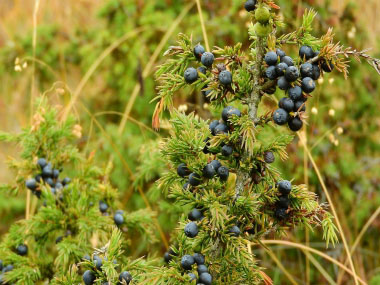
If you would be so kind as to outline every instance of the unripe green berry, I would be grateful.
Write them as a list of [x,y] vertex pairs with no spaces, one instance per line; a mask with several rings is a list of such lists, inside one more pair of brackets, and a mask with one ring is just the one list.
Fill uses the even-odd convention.
[[270,18],[270,12],[268,8],[264,7],[259,7],[255,12],[255,18],[259,23],[263,24],[267,24]]
[[255,24],[254,27],[255,34],[259,37],[267,37],[270,33],[272,30],[270,25],[264,25],[258,22],[258,23]]

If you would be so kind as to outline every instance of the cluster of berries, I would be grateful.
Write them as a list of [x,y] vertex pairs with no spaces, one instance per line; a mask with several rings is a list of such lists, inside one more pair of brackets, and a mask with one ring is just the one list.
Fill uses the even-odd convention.
[[278,200],[276,204],[275,217],[281,220],[285,219],[287,216],[287,212],[289,205],[289,200],[288,195],[290,194],[292,186],[290,181],[286,180],[283,180],[278,182],[277,187],[281,195]]
[[[89,255],[85,255],[83,259],[89,261],[91,261],[93,266],[93,270],[87,270],[83,273],[82,278],[84,282],[85,285],[91,285],[95,283],[96,277],[96,271],[101,271],[102,269],[103,262],[102,258],[97,255],[93,255],[92,261]],[[119,282],[116,284],[129,284],[132,280],[132,276],[128,271],[124,271],[119,274]],[[115,259],[112,263],[117,264],[117,262]],[[107,282],[105,282],[104,285],[111,285]]]
[[208,270],[208,268],[205,264],[205,257],[200,253],[195,253],[192,255],[184,255],[181,259],[181,267],[185,270],[192,270],[193,265],[197,263],[197,267],[198,279],[197,279],[197,275],[195,273],[191,273],[187,274],[190,276],[191,281],[197,280],[197,281],[197,285],[211,285],[212,283],[212,277]]
[[182,177],[186,177],[187,176],[189,177],[188,182],[187,182],[183,185],[183,189],[186,190],[190,190],[191,185],[192,186],[197,186],[201,184],[203,179],[203,178],[210,179],[214,177],[216,175],[223,181],[227,180],[229,175],[229,171],[227,167],[223,166],[222,165],[218,160],[213,160],[204,167],[202,173],[203,177],[197,173],[195,172],[190,172],[185,163],[181,163],[178,167],[177,170],[177,174]]
[[[199,73],[206,74],[208,69],[210,71],[215,60],[213,53],[204,51],[206,50],[202,45],[198,44],[194,47],[193,51],[195,58],[203,64],[197,68],[191,67],[187,68],[184,73],[184,78],[186,83],[191,84],[195,82],[199,79]],[[231,72],[227,70],[224,64],[217,64],[217,69],[218,79],[220,83],[224,86],[229,86],[232,82],[232,76]],[[203,90],[202,93],[208,103],[210,99],[208,96],[212,90]],[[207,85],[202,89],[207,89]]]
[[67,177],[62,180],[59,179],[59,177],[61,170],[53,168],[51,163],[47,162],[46,158],[38,158],[37,164],[41,170],[41,173],[37,174],[34,178],[27,179],[25,184],[28,189],[32,191],[33,194],[40,198],[41,194],[41,190],[38,186],[42,183],[45,183],[50,186],[52,194],[56,195],[57,193],[71,182],[71,179]]
[[[117,226],[121,226],[124,222],[124,211],[120,210],[116,210],[115,213],[113,217],[114,221]],[[104,215],[108,215],[108,211],[109,207],[107,203],[103,201],[100,201],[99,204],[99,211]]]
[[[302,114],[306,109],[305,104],[310,93],[314,91],[316,86],[315,81],[321,76],[321,69],[326,72],[331,72],[333,68],[332,63],[327,63],[324,59],[320,59],[318,62],[312,63],[311,59],[318,57],[320,51],[314,51],[310,46],[302,46],[298,52],[302,62],[298,68],[292,58],[288,56],[280,49],[268,52],[265,56],[264,60],[268,66],[265,72],[267,78],[271,80],[277,80],[277,86],[286,92],[288,96],[281,99],[279,103],[279,108],[274,112],[273,117],[274,122],[279,125],[283,125],[287,124],[292,131],[298,131],[303,127]],[[274,93],[276,89],[272,89],[268,94]]]
[[10,264],[6,265],[2,263],[4,262],[1,260],[0,261],[0,284],[5,284],[4,278],[4,274],[7,272],[9,272],[13,270],[14,268],[14,266]]
[[[0,261],[0,284],[5,284],[4,280],[4,275],[5,273],[13,270],[14,268],[15,267],[11,264],[5,265],[1,259]],[[26,256],[28,253],[28,249],[27,245],[23,244],[20,245],[15,248],[17,254],[21,256]]]

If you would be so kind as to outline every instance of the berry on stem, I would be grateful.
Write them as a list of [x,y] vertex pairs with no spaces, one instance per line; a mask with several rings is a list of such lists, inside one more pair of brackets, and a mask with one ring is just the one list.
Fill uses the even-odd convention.
[[255,12],[255,19],[262,24],[267,24],[270,18],[270,13],[269,9],[263,6],[257,8]]
[[192,209],[188,215],[189,220],[194,221],[196,221],[202,219],[203,216],[201,211],[195,208],[193,210]]
[[229,130],[228,126],[223,123],[219,123],[215,128],[215,135],[222,134],[227,134]]
[[194,47],[194,48],[193,52],[195,57],[199,60],[200,60],[202,55],[205,51],[205,49],[202,45],[198,44]]
[[190,174],[190,172],[185,163],[181,163],[177,168],[177,173],[180,177],[184,177]]
[[108,206],[105,202],[101,201],[99,203],[99,208],[100,212],[105,213],[107,211],[108,207]]
[[285,63],[284,62],[280,62],[280,63],[276,65],[275,70],[276,68],[276,74],[279,78],[279,76],[284,76],[287,68],[288,68],[288,65]]
[[214,61],[214,55],[212,53],[208,52],[204,52],[201,57],[201,61],[203,65],[207,67],[211,67]]
[[233,226],[229,229],[229,234],[230,232],[233,236],[237,237],[239,236],[241,232],[238,226],[235,225]]
[[278,182],[278,189],[280,193],[284,195],[288,195],[291,191],[291,182],[287,180],[283,180]]
[[292,58],[288,56],[285,56],[281,58],[281,62],[286,64],[289,66],[287,67],[294,66],[294,62]]
[[203,273],[208,272],[208,269],[206,265],[202,264],[198,266],[197,269],[199,275],[201,275]]
[[203,255],[200,253],[194,253],[193,255],[194,259],[197,264],[197,265],[201,265],[205,263],[205,259],[204,255]]
[[199,281],[204,284],[207,285],[211,285],[212,283],[212,277],[209,273],[205,272],[201,274],[199,278]]
[[269,164],[274,162],[275,161],[275,157],[273,153],[274,152],[268,151],[264,153],[264,160],[266,163],[270,163]]
[[297,101],[301,99],[303,97],[302,94],[302,90],[300,86],[296,86],[292,87],[288,90],[289,98],[293,100],[293,101]]
[[229,70],[225,70],[221,72],[220,72],[218,77],[220,82],[224,85],[230,85],[232,82],[232,76],[231,72],[227,71]]
[[284,109],[280,108],[273,113],[273,118],[274,122],[278,125],[283,125],[287,123],[289,118],[289,114]]
[[299,51],[299,55],[302,60],[308,60],[314,57],[314,52],[310,46],[302,46]]
[[213,160],[209,163],[213,165],[216,171],[223,165],[217,160]]
[[247,0],[245,3],[244,8],[245,6],[246,11],[250,12],[255,10],[256,6],[256,0]]
[[226,181],[228,179],[229,175],[229,169],[227,167],[223,166],[222,166],[220,167],[219,167],[217,171],[218,175],[222,181]]
[[94,255],[93,257],[93,261],[96,268],[96,269],[101,270],[102,264],[102,260],[98,255]]
[[203,177],[211,179],[212,178],[213,178],[216,173],[214,166],[212,164],[208,164],[203,168],[202,175],[203,173]]
[[308,77],[312,77],[313,75],[313,65],[311,63],[307,62],[303,64],[302,64],[300,68],[300,70],[302,78]]
[[224,108],[222,112],[222,118],[227,124],[229,119],[232,115],[235,115],[239,117],[241,117],[241,113],[238,109],[231,106],[228,106]]
[[269,66],[273,66],[277,64],[278,58],[278,57],[276,52],[271,51],[269,52],[265,55],[264,60]]
[[295,117],[290,118],[289,122],[288,123],[289,129],[295,132],[299,131],[302,128],[303,124],[302,120],[297,116]]
[[316,86],[314,81],[313,79],[309,77],[306,77],[302,79],[302,83],[301,84],[302,90],[306,93],[310,93],[314,91]]
[[27,245],[22,244],[22,245],[17,246],[16,250],[18,255],[23,256],[27,255],[28,251],[28,249]]
[[289,66],[286,70],[285,74],[285,78],[290,82],[293,82],[297,80],[299,76],[300,75],[297,67],[293,66]]
[[285,99],[280,101],[281,105],[280,107],[286,111],[288,112],[292,112],[294,108],[294,103],[292,99],[288,98],[285,97]]
[[277,200],[276,205],[280,208],[282,208],[287,209],[289,206],[289,201],[288,197],[284,196],[280,196],[278,202]]
[[117,226],[119,226],[123,224],[124,222],[124,218],[122,214],[118,213],[117,212],[114,216],[114,221]]
[[197,236],[199,231],[198,228],[197,224],[195,222],[191,222],[187,224],[186,225],[184,229],[185,235],[188,237],[193,238]]
[[284,220],[287,216],[286,209],[284,208],[277,208],[275,211],[275,217],[280,220]]
[[327,60],[322,60],[321,63],[321,67],[323,71],[328,73],[332,72],[332,71],[334,68],[334,64],[331,62],[325,61]]
[[209,125],[209,127],[211,134],[215,135],[215,130],[216,126],[220,123],[219,122],[218,120],[213,120]]
[[42,170],[47,164],[47,160],[44,158],[40,158],[37,160],[37,164]]
[[221,150],[221,154],[224,156],[229,156],[233,153],[233,149],[232,147],[228,145],[224,145]]
[[198,73],[196,69],[192,67],[190,67],[186,69],[184,73],[184,78],[186,82],[190,84],[194,82],[198,79]]
[[276,50],[277,55],[281,58],[280,59],[285,56],[286,56],[286,53],[282,50],[278,48]]
[[37,188],[37,183],[36,179],[32,178],[27,180],[26,180],[25,184],[27,188],[33,191],[35,191]]
[[90,270],[86,270],[82,276],[83,281],[85,284],[86,285],[90,285],[94,284],[94,282],[96,278],[95,274]]
[[306,106],[304,101],[300,100],[298,102],[297,100],[294,104],[294,111],[296,112],[300,111],[305,112],[306,110]]
[[194,256],[188,255],[184,255],[181,259],[181,264],[182,268],[186,270],[190,270],[192,269],[192,265],[194,265],[195,261],[193,257]]
[[197,186],[201,184],[201,178],[199,174],[195,173],[191,173],[189,176],[189,184],[192,186]]
[[290,88],[290,84],[289,83],[285,77],[286,76],[282,76],[278,79],[277,84],[277,86],[282,90],[286,90]]
[[274,66],[270,66],[266,69],[265,73],[267,78],[271,79],[272,80],[276,79],[277,78],[276,67]]
[[129,284],[132,280],[132,276],[128,271],[124,271],[122,272],[121,272],[119,276],[119,280],[120,282],[125,281],[126,284]]

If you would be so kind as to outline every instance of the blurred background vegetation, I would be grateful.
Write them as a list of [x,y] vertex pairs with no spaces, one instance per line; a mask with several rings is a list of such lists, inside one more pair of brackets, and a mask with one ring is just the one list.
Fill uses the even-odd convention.
[[[31,113],[31,99],[43,93],[47,94],[55,106],[61,111],[75,97],[75,104],[72,113],[79,121],[78,146],[89,155],[95,154],[95,162],[102,166],[113,165],[112,181],[122,194],[122,201],[126,208],[133,209],[152,207],[158,214],[159,221],[167,240],[183,209],[174,207],[157,188],[153,181],[167,168],[157,152],[160,140],[171,133],[164,121],[160,132],[156,133],[150,127],[155,104],[150,102],[155,96],[154,70],[164,59],[163,54],[167,47],[175,44],[178,32],[191,34],[194,42],[204,42],[196,1],[153,0],[149,1],[137,0],[1,0],[0,5],[0,122],[2,131],[17,132],[29,124]],[[320,83],[317,91],[309,104],[307,129],[301,135],[307,138],[307,145],[332,196],[349,245],[358,245],[352,255],[359,275],[370,284],[380,284],[380,220],[379,216],[380,196],[380,79],[374,69],[367,64],[354,62],[351,67],[349,81],[336,72],[328,75]],[[280,13],[288,24],[283,32],[292,31],[300,24],[304,10],[314,8],[320,14],[315,22],[315,33],[320,37],[331,25],[336,35],[336,41],[358,49],[373,48],[369,53],[380,59],[380,2],[376,0],[361,2],[346,0],[275,1],[282,7]],[[301,250],[281,245],[270,245],[266,251],[260,247],[254,248],[258,259],[276,285],[294,282],[301,284],[323,284],[339,275],[338,267],[314,255],[307,259]],[[250,19],[244,8],[242,0],[225,1],[203,0],[201,6],[210,46],[224,46],[239,42],[248,47],[247,27]],[[289,148],[290,158],[286,163],[277,162],[285,177],[294,179],[296,183],[305,183],[325,201],[319,180],[300,142],[296,139]],[[0,235],[4,234],[13,222],[25,216],[25,192],[16,198],[0,193]],[[313,248],[324,252],[343,264],[346,258],[341,244],[326,250],[319,231],[298,230],[283,238],[296,243],[308,244]],[[177,95],[175,105],[189,112],[195,111],[204,118],[212,117],[200,93]],[[10,182],[14,177],[6,165],[7,158],[18,156],[18,148],[4,143],[0,147],[0,182]],[[165,244],[162,240],[149,250],[142,243],[135,256],[150,252],[164,253]],[[267,98],[262,104],[274,109],[274,102]],[[347,276],[342,276],[342,284],[350,284]],[[297,52],[284,47],[290,53]]]

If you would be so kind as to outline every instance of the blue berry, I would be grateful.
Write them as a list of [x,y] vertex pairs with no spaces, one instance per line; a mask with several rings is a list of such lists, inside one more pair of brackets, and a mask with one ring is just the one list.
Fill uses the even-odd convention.
[[22,244],[22,245],[17,246],[16,250],[18,255],[23,256],[27,255],[28,251],[28,249],[27,245]]
[[200,253],[194,253],[193,255],[194,259],[197,264],[197,265],[201,265],[205,263],[205,259],[204,255],[203,255]]
[[202,171],[203,177],[211,179],[212,178],[213,178],[216,173],[214,166],[211,164],[207,164],[203,169],[203,173]]
[[321,67],[323,71],[328,73],[332,72],[333,68],[334,70],[334,65],[330,60],[329,62],[325,60],[322,60],[321,63]]
[[193,52],[195,57],[199,60],[200,60],[202,55],[205,51],[205,49],[202,45],[198,44],[194,47],[194,48]]
[[302,90],[300,86],[296,86],[292,87],[288,90],[289,98],[293,100],[294,101],[296,101],[302,99],[303,95],[302,97]]
[[267,78],[271,79],[272,80],[276,79],[277,78],[276,67],[274,66],[270,66],[266,69],[265,73]]
[[299,55],[302,60],[308,60],[314,57],[314,52],[310,46],[302,46],[299,51]]
[[37,162],[37,164],[42,170],[47,164],[47,160],[44,158],[39,158]]
[[219,122],[218,120],[216,120],[212,121],[209,125],[209,128],[212,135],[215,135],[215,130],[216,126],[220,123]]
[[294,104],[294,111],[296,112],[300,111],[305,112],[306,110],[305,102],[301,100],[297,101]]
[[107,211],[108,207],[108,206],[105,202],[101,201],[99,203],[99,208],[100,212],[105,213]]
[[197,81],[198,77],[198,73],[196,69],[192,67],[190,67],[185,70],[184,77],[185,81],[190,84],[196,81]]
[[208,272],[208,269],[206,265],[202,264],[200,265],[198,265],[197,270],[199,275],[201,275],[203,273]]
[[127,285],[128,284],[132,281],[132,276],[128,271],[124,271],[122,272],[121,272],[119,276],[119,280],[120,282],[124,281]]
[[42,177],[45,179],[53,177],[53,170],[49,164],[48,164],[43,168],[42,173]]
[[276,65],[278,60],[278,57],[276,52],[271,51],[269,52],[265,55],[264,59],[267,65],[268,64],[270,66]]
[[241,113],[238,109],[231,106],[228,106],[224,108],[222,112],[222,119],[226,122],[228,122],[229,118],[234,115],[241,117]]
[[[203,73],[201,74],[206,74],[207,71],[205,67],[202,66],[197,68],[198,72]],[[208,86],[204,87],[207,88],[207,87]]]
[[304,92],[306,93],[310,93],[314,91],[316,87],[315,83],[313,79],[309,77],[306,77],[302,79],[301,87]]
[[288,113],[293,111],[294,107],[294,103],[290,98],[286,98],[285,96],[285,99],[280,101],[281,104],[280,107],[281,108],[288,112]]
[[226,181],[228,179],[229,175],[229,169],[227,168],[228,167],[222,166],[218,168],[217,172],[219,177],[222,181]]
[[122,214],[117,213],[117,214],[114,215],[114,221],[117,226],[119,226],[123,224],[124,222],[124,218]]
[[222,165],[218,160],[213,160],[209,163],[214,166],[215,170],[217,171]]
[[264,153],[264,161],[269,164],[274,162],[275,161],[275,157],[273,153],[274,152],[268,151]]
[[182,189],[183,187],[183,190],[187,190],[185,191],[190,190],[191,185],[187,182],[183,185]]
[[[3,268],[3,262],[4,261],[0,260],[0,272]],[[1,283],[0,282],[0,284],[1,284]]]
[[312,74],[311,78],[315,80],[318,80],[321,74],[321,71],[318,64],[313,64]]
[[278,182],[278,189],[280,193],[284,195],[288,195],[291,191],[291,182],[287,180],[283,180]]
[[201,184],[201,178],[199,174],[195,173],[191,173],[189,176],[189,184],[192,186],[197,186]]
[[281,58],[287,55],[286,54],[283,50],[282,50],[278,48],[276,50],[277,55]]
[[199,278],[199,282],[204,284],[205,285],[211,285],[212,283],[212,277],[209,273],[205,272],[201,274]]
[[224,145],[221,150],[221,154],[224,156],[229,156],[233,153],[233,149],[232,147],[228,145]]
[[294,62],[292,58],[288,56],[285,56],[281,58],[281,62],[287,64],[289,66],[294,66]]
[[246,11],[250,12],[255,10],[256,6],[256,0],[249,0],[247,1],[246,1],[244,6],[246,10]]
[[277,84],[277,86],[282,90],[286,90],[290,88],[291,87],[290,84],[285,77],[286,76],[282,76],[278,79]]
[[96,269],[101,270],[102,264],[102,260],[99,256],[95,255],[93,257],[93,261],[96,268]]
[[224,85],[230,85],[232,82],[232,76],[231,72],[227,71],[229,70],[225,70],[221,72],[220,72],[218,77],[220,82]]
[[71,181],[72,180],[68,177],[66,177],[62,180],[62,184],[65,186],[68,185]]
[[311,63],[305,62],[307,63],[302,64],[300,68],[300,70],[302,78],[308,77],[312,77],[313,75],[313,65]]
[[223,123],[219,123],[215,128],[215,135],[222,134],[227,134],[229,130],[228,126]]
[[9,272],[13,270],[14,268],[14,266],[10,264],[6,266],[2,269],[3,274],[4,273]]
[[293,82],[297,80],[299,76],[300,75],[297,67],[293,66],[289,66],[286,70],[285,74],[285,78],[286,78],[288,82]]
[[191,222],[185,225],[184,232],[187,237],[193,238],[197,236],[199,231],[198,228],[197,224],[195,222]]
[[90,285],[94,284],[94,282],[96,278],[95,274],[90,270],[86,270],[82,276],[82,280],[83,279],[85,285]]
[[181,163],[177,168],[177,173],[180,177],[184,177],[190,174],[190,172],[185,163]]
[[273,113],[273,118],[274,122],[278,125],[283,125],[287,123],[289,118],[289,114],[284,109],[280,108]]
[[235,225],[233,226],[229,229],[229,234],[230,232],[233,236],[237,237],[239,236],[241,232],[238,226]]
[[275,217],[280,220],[282,220],[286,219],[287,215],[286,210],[285,208],[277,208],[275,211]]
[[286,63],[280,62],[281,63],[277,64],[275,68],[277,77],[282,76],[284,76],[287,68],[288,68],[288,65]]
[[194,256],[188,255],[184,255],[181,259],[181,264],[182,268],[186,270],[190,270],[192,269],[192,265],[194,265],[195,261],[193,257]]
[[53,178],[56,179],[59,177],[60,171],[58,169],[54,169],[53,172]]
[[27,180],[26,180],[25,184],[28,189],[34,191],[37,189],[37,183],[36,179],[32,178]]
[[277,207],[287,209],[289,206],[289,201],[288,197],[284,196],[280,196],[278,201],[276,203]]
[[190,281],[192,281],[196,280],[197,277],[196,276],[194,273],[189,273],[188,275],[190,279]]
[[188,214],[188,216],[189,220],[193,221],[197,221],[201,219],[202,219],[203,216],[201,211],[195,208]]
[[201,61],[203,65],[207,67],[211,67],[214,61],[214,55],[212,53],[208,52],[204,52],[201,57]]
[[303,124],[302,120],[297,116],[290,118],[288,122],[289,129],[295,132],[299,131],[302,128]]

